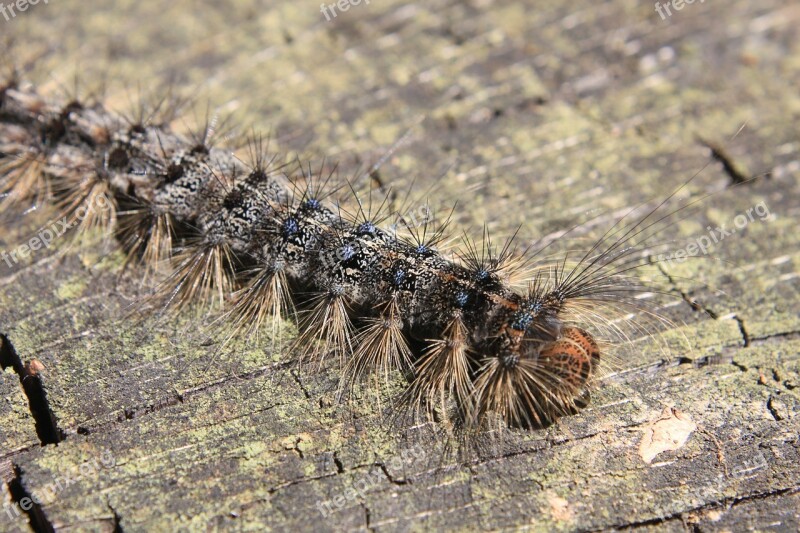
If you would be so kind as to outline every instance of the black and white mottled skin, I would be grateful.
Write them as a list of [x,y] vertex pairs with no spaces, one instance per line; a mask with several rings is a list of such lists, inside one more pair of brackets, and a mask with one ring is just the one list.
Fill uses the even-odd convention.
[[[126,218],[134,217],[133,236],[139,249],[152,234],[145,229],[152,219],[168,217],[170,254],[192,265],[196,255],[218,250],[223,272],[225,298],[260,275],[266,279],[278,274],[287,282],[293,305],[302,309],[319,300],[345,302],[348,324],[333,327],[353,330],[352,347],[315,346],[318,355],[332,348],[344,352],[345,373],[360,374],[389,369],[405,371],[411,380],[408,398],[415,404],[438,404],[440,395],[449,397],[449,406],[467,426],[482,426],[493,416],[512,426],[542,426],[583,406],[599,352],[592,336],[564,319],[570,300],[581,297],[580,271],[566,272],[557,280],[535,277],[526,293],[515,292],[504,276],[506,255],[481,254],[482,244],[474,246],[471,258],[457,262],[443,256],[433,244],[400,238],[367,215],[346,216],[315,187],[304,187],[298,172],[270,168],[260,159],[249,166],[228,152],[174,134],[157,120],[134,122],[113,116],[100,106],[73,102],[61,108],[50,105],[31,88],[9,83],[0,89],[0,159],[4,194],[22,199],[44,196],[55,205],[65,205],[62,197],[74,190],[103,190],[113,207],[111,230],[119,232]],[[183,277],[174,274],[166,279],[168,301],[186,287],[200,283],[183,270]],[[25,189],[20,178],[34,164],[47,193]],[[300,324],[310,330],[330,325],[311,321]],[[327,339],[351,339],[344,330]],[[305,337],[325,341],[307,330]],[[440,364],[431,358],[453,358]],[[14,165],[13,161],[27,161],[30,165]],[[261,302],[248,301],[249,309]]]

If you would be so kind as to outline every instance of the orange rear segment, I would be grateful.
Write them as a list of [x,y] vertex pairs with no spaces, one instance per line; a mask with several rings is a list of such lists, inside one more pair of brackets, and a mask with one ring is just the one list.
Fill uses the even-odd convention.
[[599,364],[600,354],[598,346],[591,335],[582,329],[573,327],[567,327],[562,330],[562,338],[544,347],[539,355],[539,362],[560,382],[559,384],[574,394],[578,394],[586,384],[593,370],[593,365]]
[[562,330],[562,338],[567,339],[579,345],[585,352],[591,356],[592,362],[594,364],[598,364],[600,359],[600,353],[599,348],[596,342],[590,334],[584,330],[576,327],[567,327]]

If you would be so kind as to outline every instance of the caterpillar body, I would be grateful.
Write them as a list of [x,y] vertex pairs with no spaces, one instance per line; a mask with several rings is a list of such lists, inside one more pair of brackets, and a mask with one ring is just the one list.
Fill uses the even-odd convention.
[[[132,263],[140,263],[143,277],[158,276],[159,265],[169,264],[171,269],[156,285],[164,309],[209,303],[224,303],[232,334],[252,334],[271,327],[273,334],[285,317],[296,318],[299,332],[294,348],[306,359],[318,359],[337,353],[346,384],[368,375],[380,378],[399,370],[409,378],[402,402],[427,415],[440,412],[467,428],[480,430],[498,421],[507,426],[529,428],[545,426],[588,405],[590,388],[604,357],[592,331],[601,308],[633,306],[630,272],[645,263],[628,244],[642,229],[616,227],[591,247],[577,263],[537,263],[536,254],[519,256],[510,240],[497,248],[486,234],[480,242],[467,241],[458,257],[448,257],[438,249],[448,224],[429,221],[405,238],[381,226],[386,214],[357,197],[350,210],[331,200],[330,178],[306,165],[275,165],[261,137],[252,136],[247,164],[230,152],[212,146],[203,135],[191,138],[172,133],[166,122],[152,118],[122,119],[97,104],[50,105],[32,88],[12,80],[0,87],[0,187],[4,209],[19,203],[51,204],[81,232],[93,227],[117,237]],[[524,274],[530,275],[522,289],[514,282]]]

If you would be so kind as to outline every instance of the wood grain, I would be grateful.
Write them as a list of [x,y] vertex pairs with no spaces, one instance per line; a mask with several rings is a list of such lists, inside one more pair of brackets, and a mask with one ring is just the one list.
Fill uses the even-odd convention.
[[[26,77],[56,99],[78,70],[84,87],[108,80],[105,102],[124,112],[138,93],[154,92],[169,79],[176,93],[196,97],[195,115],[205,113],[205,100],[246,133],[249,125],[272,132],[276,151],[337,159],[345,176],[376,163],[407,130],[411,133],[380,169],[381,181],[446,204],[458,199],[457,226],[488,227],[501,236],[521,225],[523,243],[564,230],[599,210],[610,212],[589,229],[600,234],[625,207],[665,196],[710,162],[686,190],[683,199],[715,194],[658,236],[682,249],[763,202],[770,216],[753,220],[721,240],[703,260],[667,263],[658,274],[674,291],[673,303],[659,310],[676,324],[658,337],[643,335],[615,351],[627,371],[604,384],[588,409],[556,426],[479,449],[463,466],[424,425],[388,425],[368,394],[347,405],[335,402],[336,368],[314,373],[293,370],[291,354],[277,346],[239,344],[221,350],[205,337],[190,314],[167,321],[124,319],[137,291],[131,275],[120,278],[122,256],[113,248],[67,249],[66,241],[10,267],[0,261],[0,331],[3,336],[0,415],[1,531],[91,530],[128,531],[231,529],[408,531],[525,528],[536,530],[798,530],[800,494],[800,274],[800,140],[796,132],[800,109],[800,5],[780,0],[687,3],[663,20],[651,4],[625,0],[563,3],[499,1],[361,2],[327,22],[317,2],[60,2],[35,5],[0,26],[17,38],[14,59],[23,64],[36,57]],[[28,217],[0,225],[0,249],[9,250],[30,238],[43,221]],[[21,499],[38,494],[43,502],[9,519]],[[34,358],[44,367],[35,377],[24,371]],[[725,164],[713,159],[708,144],[720,148]],[[760,178],[732,188],[738,175]]]

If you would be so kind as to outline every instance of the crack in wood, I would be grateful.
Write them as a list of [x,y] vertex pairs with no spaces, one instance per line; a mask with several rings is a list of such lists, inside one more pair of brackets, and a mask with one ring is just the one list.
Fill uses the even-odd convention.
[[719,319],[719,315],[711,309],[704,306],[699,302],[689,297],[687,293],[679,288],[674,278],[664,267],[662,263],[656,262],[655,264],[659,270],[667,279],[673,290],[680,295],[681,299],[689,305],[693,311],[702,311],[711,318],[716,320]]
[[40,504],[36,502],[32,494],[27,491],[22,480],[22,472],[18,465],[14,465],[14,476],[8,485],[14,506],[6,509],[9,519],[16,519],[22,512],[27,516],[31,527],[35,533],[54,533],[55,529],[42,509]]
[[722,147],[722,146],[714,142],[698,137],[699,143],[707,148],[711,151],[711,157],[722,164],[724,172],[728,175],[731,180],[731,186],[739,185],[747,182],[751,180],[745,173],[741,171],[733,160]]
[[4,368],[11,367],[19,377],[24,393],[28,400],[29,410],[34,421],[37,435],[42,445],[55,444],[63,440],[66,435],[57,425],[55,416],[50,407],[40,376],[30,370],[30,367],[24,364],[6,335],[0,332],[0,367]]
[[115,419],[111,421],[97,424],[81,424],[74,430],[79,434],[87,435],[91,433],[95,433],[110,426],[130,420],[155,413],[171,406],[184,403],[189,399],[204,393],[216,390],[233,381],[246,381],[259,378],[274,370],[280,370],[289,363],[276,365],[270,365],[247,372],[231,376],[182,391],[175,391],[173,395],[159,398],[152,402],[147,404],[123,408],[118,413]]
[[726,498],[706,503],[700,506],[682,510],[671,514],[659,517],[655,517],[644,520],[633,522],[610,525],[599,528],[588,530],[594,532],[613,530],[649,528],[651,526],[655,526],[662,525],[668,522],[678,520],[685,521],[686,515],[723,507],[729,509],[751,501],[757,501],[794,494],[800,492],[800,485],[782,489],[778,489],[749,495],[741,497]]
[[750,346],[751,342],[751,338],[745,326],[745,323],[743,319],[737,316],[734,316],[733,319],[737,322],[738,326],[743,338],[744,343],[744,347]]
[[106,503],[109,510],[111,511],[112,515],[110,519],[113,527],[112,533],[123,533],[124,531],[121,525],[121,516],[111,504],[107,499]]

